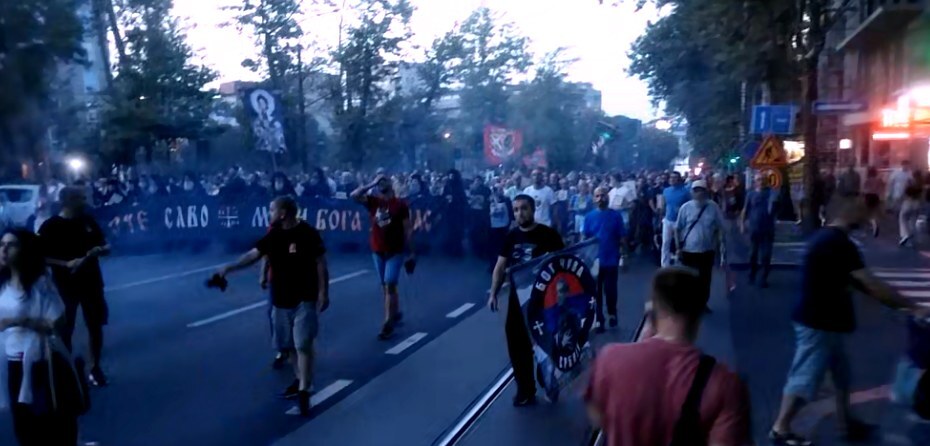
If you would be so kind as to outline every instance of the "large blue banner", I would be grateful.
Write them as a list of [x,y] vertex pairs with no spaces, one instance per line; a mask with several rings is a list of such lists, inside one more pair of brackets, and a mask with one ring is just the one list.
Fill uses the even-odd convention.
[[[238,249],[251,245],[265,233],[269,226],[269,199],[259,197],[233,200],[214,197],[192,198],[164,197],[149,199],[143,203],[112,206],[96,209],[93,214],[104,230],[108,240],[117,250],[149,252],[219,244]],[[318,229],[330,250],[366,248],[370,226],[368,211],[363,205],[351,200],[327,199],[299,199],[299,216]],[[430,251],[445,236],[434,223],[438,220],[440,202],[433,198],[414,200],[410,205],[418,250]]]

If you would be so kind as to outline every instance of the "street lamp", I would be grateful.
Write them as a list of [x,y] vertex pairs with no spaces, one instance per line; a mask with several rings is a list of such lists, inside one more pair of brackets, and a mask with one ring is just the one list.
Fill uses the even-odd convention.
[[67,164],[68,166],[74,174],[78,174],[82,172],[86,166],[86,162],[82,159],[77,157],[74,157],[67,160]]
[[452,133],[447,131],[448,132],[443,133],[442,137],[447,140],[451,139],[452,135]]

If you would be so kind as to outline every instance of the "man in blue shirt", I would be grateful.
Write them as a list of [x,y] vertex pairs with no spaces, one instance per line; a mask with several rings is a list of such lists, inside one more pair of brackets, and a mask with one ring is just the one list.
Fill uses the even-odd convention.
[[672,255],[671,250],[673,245],[674,237],[675,225],[678,218],[678,212],[682,205],[691,199],[690,191],[683,183],[681,174],[678,172],[672,172],[669,177],[670,186],[665,189],[660,197],[659,203],[660,212],[664,213],[664,217],[662,223],[662,238],[661,261],[662,267],[670,266],[672,261]]
[[599,259],[598,287],[596,299],[596,332],[601,333],[605,332],[604,323],[603,303],[606,296],[610,327],[614,329],[617,325],[617,289],[620,255],[620,250],[626,236],[626,231],[621,213],[609,208],[609,190],[604,187],[600,187],[595,190],[594,199],[597,209],[593,210],[585,217],[583,231],[585,239],[596,238],[599,244],[598,261]]
[[759,258],[761,254],[762,272],[760,287],[768,288],[767,279],[770,271],[773,245],[774,242],[777,194],[766,185],[762,175],[757,174],[754,178],[754,189],[747,194],[746,201],[740,219],[740,228],[743,233],[747,232],[747,218],[751,245],[750,266],[750,283],[755,283],[756,277],[759,271]]

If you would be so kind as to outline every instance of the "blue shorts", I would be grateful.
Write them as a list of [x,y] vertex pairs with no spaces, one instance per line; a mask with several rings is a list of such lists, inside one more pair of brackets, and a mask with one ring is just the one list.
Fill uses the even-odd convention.
[[795,323],[794,328],[796,336],[796,350],[784,390],[784,394],[798,396],[808,402],[813,401],[821,384],[828,370],[831,374],[833,383],[838,390],[849,391],[850,387],[850,379],[849,362],[844,343],[845,334],[814,329]]
[[381,281],[382,285],[392,285],[396,286],[398,284],[401,271],[404,265],[404,260],[405,256],[402,254],[384,255],[386,254],[373,253],[373,259],[375,267]]

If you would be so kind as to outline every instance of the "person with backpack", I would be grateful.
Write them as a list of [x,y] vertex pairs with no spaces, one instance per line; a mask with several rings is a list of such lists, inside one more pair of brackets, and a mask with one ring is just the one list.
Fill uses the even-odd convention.
[[624,344],[609,344],[599,353],[591,367],[591,375],[584,396],[592,423],[602,429],[608,446],[633,445],[743,446],[752,444],[749,395],[745,385],[735,373],[698,349],[695,344],[704,310],[703,302],[693,297],[694,290],[700,286],[701,279],[691,268],[669,267],[659,270],[653,279],[650,300],[652,310],[647,314],[652,333],[641,342]]

